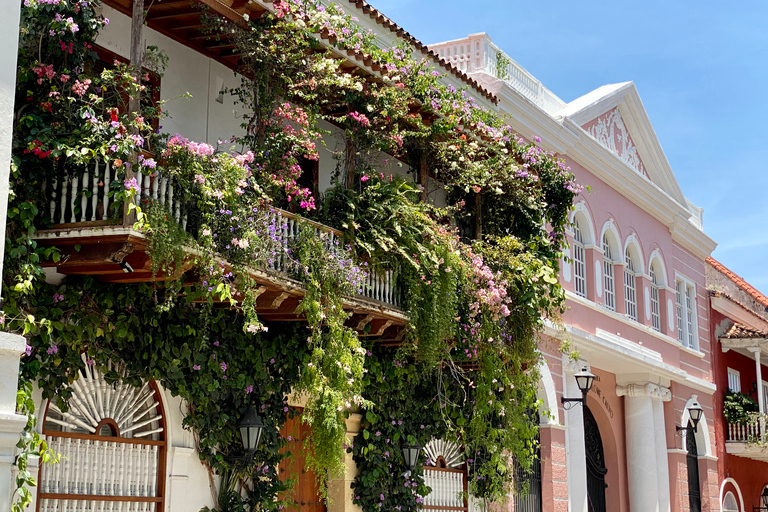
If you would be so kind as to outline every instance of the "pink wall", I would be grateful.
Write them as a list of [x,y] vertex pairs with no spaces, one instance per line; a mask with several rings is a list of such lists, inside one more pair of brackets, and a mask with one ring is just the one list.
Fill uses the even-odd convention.
[[[612,219],[619,238],[619,254],[614,254],[614,260],[624,260],[624,244],[632,233],[639,244],[641,262],[635,266],[638,273],[648,274],[651,254],[658,249],[666,271],[664,281],[670,288],[674,288],[676,271],[694,282],[697,294],[697,322],[699,349],[704,355],[703,359],[679,348],[676,329],[669,329],[667,299],[671,299],[674,306],[675,294],[662,289],[660,294],[661,332],[674,339],[675,343],[671,344],[648,334],[643,328],[635,328],[606,314],[573,304],[563,317],[566,323],[592,333],[598,328],[615,333],[619,332],[625,338],[641,341],[644,347],[662,353],[665,362],[683,369],[696,377],[711,380],[711,352],[709,336],[708,302],[705,279],[705,262],[697,258],[673,242],[668,227],[628,200],[623,195],[595,177],[581,166],[565,158],[580,184],[591,186],[591,191],[582,196],[591,219],[595,245],[600,246],[603,227]],[[594,250],[587,250],[587,277],[588,299],[597,304],[603,304],[605,297],[598,297],[595,291],[595,261],[602,262],[602,256]],[[638,278],[636,285],[638,304],[638,323],[649,327],[652,321],[646,317],[644,303],[644,287],[649,287],[650,282],[646,279]],[[614,279],[616,294],[616,314],[625,314],[623,295],[623,266],[614,265]],[[570,282],[565,281],[561,274],[561,283],[566,290],[574,291],[574,279],[572,265]]]

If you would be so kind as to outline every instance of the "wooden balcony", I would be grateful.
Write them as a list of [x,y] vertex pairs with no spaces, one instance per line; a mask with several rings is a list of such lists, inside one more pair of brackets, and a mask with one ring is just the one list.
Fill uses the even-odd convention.
[[[66,275],[92,275],[105,282],[132,283],[181,278],[178,276],[153,276],[147,236],[133,228],[133,222],[124,204],[115,204],[110,196],[110,187],[123,186],[122,180],[108,162],[97,161],[77,170],[48,181],[45,186],[46,207],[43,214],[48,227],[37,232],[36,239],[40,245],[59,247],[62,256],[60,261],[47,263],[56,273]],[[396,269],[370,273],[362,293],[346,298],[345,306],[352,314],[348,324],[365,335],[379,337],[392,342],[401,341],[407,318],[400,309],[400,293],[396,284]],[[303,319],[297,309],[305,293],[304,285],[290,274],[286,256],[277,256],[269,265],[248,270],[258,285],[257,312],[265,321],[295,321]],[[165,205],[184,230],[195,236],[197,228],[189,219],[194,218],[174,192],[179,190],[178,178],[137,173],[136,178],[142,189],[137,198],[141,203],[152,201]],[[275,220],[282,245],[287,249],[297,241],[300,222],[308,222],[329,244],[341,238],[342,233],[327,226],[307,220],[286,211],[274,208],[268,213]]]
[[744,423],[727,423],[726,438],[726,451],[730,454],[755,460],[764,462],[768,462],[768,445],[766,442],[766,429],[768,426],[768,418],[764,415],[762,416],[757,416]]

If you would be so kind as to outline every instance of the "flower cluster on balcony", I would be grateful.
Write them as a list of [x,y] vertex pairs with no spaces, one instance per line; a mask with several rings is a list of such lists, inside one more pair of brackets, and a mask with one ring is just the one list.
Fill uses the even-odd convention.
[[[29,0],[23,11],[12,202],[5,327],[28,334],[30,349],[22,364],[23,375],[66,406],[70,383],[83,363],[78,352],[87,348],[97,365],[119,360],[128,366],[130,379],[154,378],[191,405],[184,422],[199,435],[201,455],[214,471],[251,477],[255,487],[247,499],[258,504],[272,503],[280,489],[275,468],[280,459],[277,431],[285,418],[287,394],[298,391],[308,398],[303,418],[312,426],[309,466],[334,475],[343,469],[346,414],[366,410],[366,426],[397,440],[409,435],[424,444],[432,434],[462,439],[469,453],[478,454],[471,492],[490,499],[502,498],[512,473],[508,453],[524,463],[531,458],[534,429],[525,412],[536,407],[537,335],[546,316],[556,318],[564,299],[555,276],[568,213],[579,187],[564,164],[538,145],[539,139],[525,140],[466,92],[445,85],[427,60],[414,60],[407,45],[382,50],[340,9],[301,0],[275,1],[273,11],[239,25],[211,17],[211,30],[234,42],[242,54],[242,84],[231,91],[244,113],[242,134],[215,146],[152,130],[152,121],[163,116],[166,106],[139,101],[139,111],[129,107],[146,94],[147,73],[124,64],[96,73],[91,47],[104,21],[94,0],[49,2]],[[113,175],[89,177],[93,189],[111,198],[109,217],[116,222],[134,216],[134,228],[147,238],[152,270],[151,285],[111,286],[88,279],[68,278],[62,285],[46,285],[41,264],[57,264],[59,250],[37,245],[34,230],[52,224],[44,214],[53,197],[41,197],[41,190],[97,161],[109,162]],[[350,323],[350,296],[365,292],[371,275],[385,275],[401,293],[398,303],[410,321],[396,351],[364,342]],[[402,469],[403,459],[378,440],[351,450],[363,470],[355,485],[365,510],[377,510],[405,491],[383,468]],[[269,410],[271,440],[264,449],[262,464],[245,467],[226,458],[236,450],[236,433],[221,408],[240,410],[255,402]],[[275,327],[261,320],[258,309],[262,274],[282,273],[302,286],[303,297],[295,312],[306,324]],[[322,120],[333,124],[346,135],[333,184],[320,198],[299,184],[302,161],[317,159]],[[341,63],[318,38],[339,49],[362,52],[385,71],[381,80],[344,72]],[[401,419],[382,409],[381,394],[433,404],[426,413],[400,404]],[[408,166],[418,179],[386,175],[373,163],[382,152]],[[94,213],[102,203],[85,188],[60,210],[82,219],[89,198]],[[424,201],[423,188],[431,178],[445,187],[448,206],[440,209]],[[401,507],[414,511],[426,490],[417,471]],[[280,205],[291,205],[330,228],[280,212]],[[424,376],[416,383],[401,369],[405,366]],[[162,54],[154,52],[152,62],[163,62]]]

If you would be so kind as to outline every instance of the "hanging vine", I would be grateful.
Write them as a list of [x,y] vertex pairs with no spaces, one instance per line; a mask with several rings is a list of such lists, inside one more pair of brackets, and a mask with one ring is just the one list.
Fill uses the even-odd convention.
[[[124,64],[97,72],[92,44],[107,20],[100,16],[96,0],[26,1],[22,11],[14,150],[4,286],[5,328],[27,335],[29,346],[22,363],[22,381],[35,383],[64,409],[85,349],[96,364],[123,363],[131,383],[153,378],[189,404],[183,424],[196,432],[201,458],[228,482],[250,481],[243,503],[251,510],[273,510],[285,485],[276,474],[283,442],[277,433],[291,410],[285,403],[290,392],[308,397],[303,419],[312,426],[309,463],[319,474],[338,475],[343,469],[346,413],[364,411],[363,442],[354,441],[353,456],[362,470],[355,484],[357,502],[368,512],[398,502],[412,511],[427,491],[417,470],[407,492],[385,477],[389,464],[400,465],[400,451],[379,440],[431,436],[461,440],[475,473],[470,493],[493,501],[505,497],[512,474],[510,454],[523,466],[530,463],[535,430],[525,413],[534,408],[538,338],[545,317],[556,318],[565,301],[556,277],[569,209],[580,188],[562,162],[536,144],[517,135],[502,117],[478,105],[467,91],[445,86],[429,60],[415,60],[406,45],[382,49],[340,7],[301,0],[277,1],[265,15],[238,25],[208,15],[211,37],[230,38],[243,56],[242,84],[231,91],[244,114],[242,134],[214,146],[172,134],[156,134],[150,126],[166,107],[146,104],[138,117],[129,112],[124,98],[147,94]],[[51,178],[76,171],[95,159],[110,161],[118,175],[106,186],[115,208],[109,218],[121,218],[123,201],[132,202],[138,229],[147,237],[155,283],[115,286],[69,276],[61,285],[46,284],[42,264],[56,264],[61,253],[36,243],[36,228],[47,226],[45,185]],[[356,332],[347,327],[344,298],[360,291],[369,272],[392,271],[411,325],[398,355],[373,346],[367,359]],[[278,267],[306,288],[300,307],[307,324],[268,325],[255,310],[259,289],[255,271]],[[323,121],[344,133],[345,147],[337,155],[340,173],[322,199],[300,183],[301,163],[318,159]],[[259,404],[268,427],[257,462],[244,467],[231,461],[238,452],[236,417],[250,404]],[[173,180],[177,200],[187,215],[182,226],[175,211],[141,195],[142,185],[132,178],[132,169]],[[322,43],[323,38],[338,49],[364,52],[384,70],[382,81],[347,73]],[[343,231],[343,241],[334,241],[307,223],[300,223],[299,234],[288,244],[286,221],[276,206],[286,204]],[[395,159],[418,178],[386,175],[376,168],[382,157]],[[428,185],[444,188],[447,205],[440,209],[423,200]],[[232,310],[212,307],[223,300]]]

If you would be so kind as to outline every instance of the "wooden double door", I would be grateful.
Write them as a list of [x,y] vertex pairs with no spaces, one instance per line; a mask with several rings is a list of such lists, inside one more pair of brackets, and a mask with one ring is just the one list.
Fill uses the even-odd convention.
[[306,456],[309,440],[310,427],[302,422],[300,416],[288,419],[280,433],[287,439],[286,450],[290,451],[292,455],[283,459],[279,467],[280,478],[284,480],[290,479],[294,482],[293,489],[284,499],[293,502],[293,506],[289,510],[304,512],[326,512],[325,502],[321,498],[315,473],[309,470],[306,464]]

